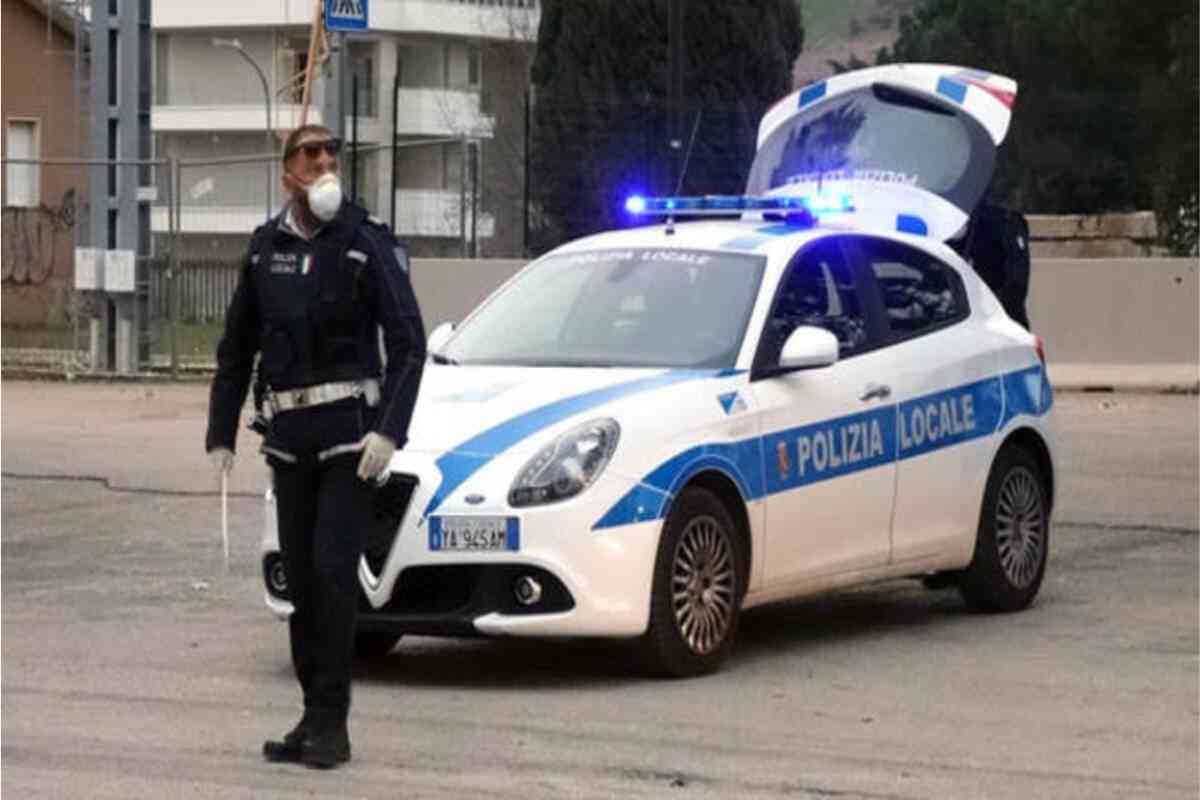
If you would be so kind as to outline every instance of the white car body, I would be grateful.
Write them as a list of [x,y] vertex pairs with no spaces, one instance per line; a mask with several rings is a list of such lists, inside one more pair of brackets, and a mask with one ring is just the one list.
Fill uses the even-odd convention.
[[[1015,436],[1038,444],[1052,491],[1054,442],[1051,389],[1033,335],[1007,317],[994,295],[943,239],[961,228],[968,214],[935,194],[846,174],[821,181],[824,191],[853,191],[859,206],[810,226],[780,225],[748,212],[742,220],[687,222],[615,231],[568,243],[544,258],[611,251],[729,253],[762,257],[761,281],[733,364],[719,369],[598,367],[551,367],[427,364],[407,445],[391,460],[390,473],[417,477],[417,483],[385,560],[359,563],[364,618],[375,629],[452,634],[633,637],[645,634],[650,622],[656,555],[674,499],[688,485],[703,485],[721,496],[747,539],[749,556],[741,608],[869,581],[963,570],[972,562],[988,473],[1003,445]],[[889,242],[932,256],[960,278],[970,313],[953,325],[817,367],[758,379],[754,361],[781,282],[797,255],[820,242],[849,236]],[[474,608],[462,613],[405,612],[390,605],[413,568],[504,564],[556,577],[570,598],[569,607],[538,613],[536,608]],[[598,417],[617,421],[621,433],[610,460],[591,485],[568,500],[513,508],[508,498],[515,479],[534,455],[561,434]],[[912,65],[851,72],[787,97],[763,118],[760,147],[790,115],[850,90],[886,79],[943,98],[958,68]],[[457,551],[438,549],[441,526],[483,516],[516,521],[517,550]],[[997,145],[1007,129],[1008,107],[980,85],[1015,94],[1007,79],[970,72],[972,83],[953,82]],[[262,547],[268,558],[279,549],[270,497]],[[898,213],[922,219],[926,235],[897,231]],[[282,618],[291,612],[290,603],[268,590],[266,604]],[[523,275],[522,271],[463,322],[460,331]],[[803,179],[767,194],[810,190]]]

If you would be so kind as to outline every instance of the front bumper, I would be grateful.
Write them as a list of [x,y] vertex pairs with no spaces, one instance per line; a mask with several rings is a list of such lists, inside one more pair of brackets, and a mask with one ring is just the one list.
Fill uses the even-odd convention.
[[[429,519],[422,514],[442,478],[431,461],[416,454],[400,453],[392,462],[393,476],[415,476],[417,484],[396,518],[384,516],[359,567],[360,600],[358,622],[359,630],[406,634],[457,636],[580,636],[629,637],[643,634],[647,625],[654,564],[662,521],[656,520],[593,531],[593,524],[630,489],[629,480],[606,474],[575,499],[545,506],[516,509],[507,507],[479,508],[453,505],[453,498],[435,511],[435,515],[497,514],[520,519],[519,551],[449,552],[430,549]],[[293,610],[286,593],[272,578],[282,576],[273,496],[267,492],[262,545],[266,604],[279,618],[286,618]],[[518,599],[518,582],[531,578],[540,590],[538,600],[525,606]],[[396,531],[388,544],[388,530]]]

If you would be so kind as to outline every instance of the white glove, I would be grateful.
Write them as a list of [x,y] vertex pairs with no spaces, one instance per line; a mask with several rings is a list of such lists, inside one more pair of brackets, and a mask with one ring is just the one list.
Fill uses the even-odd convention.
[[362,454],[357,470],[357,476],[364,481],[368,480],[377,479],[384,473],[396,449],[396,444],[392,439],[376,432],[372,432],[365,435],[361,441],[363,448]]
[[234,463],[234,453],[230,449],[218,447],[207,452],[214,469],[219,476],[223,473],[228,473],[232,470]]

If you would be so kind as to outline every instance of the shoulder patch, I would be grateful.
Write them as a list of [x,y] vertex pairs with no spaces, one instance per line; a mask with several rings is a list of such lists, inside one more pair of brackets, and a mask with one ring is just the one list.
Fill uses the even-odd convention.
[[346,252],[346,257],[350,259],[355,260],[361,263],[366,263],[368,259],[367,255],[362,251],[355,249],[348,249]]

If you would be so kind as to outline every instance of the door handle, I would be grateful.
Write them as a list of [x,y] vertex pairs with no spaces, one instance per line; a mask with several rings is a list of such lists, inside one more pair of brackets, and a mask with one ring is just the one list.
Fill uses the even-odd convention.
[[890,386],[872,383],[867,385],[864,391],[860,396],[861,401],[866,402],[872,399],[877,398],[881,400],[887,400],[891,395],[891,390]]

